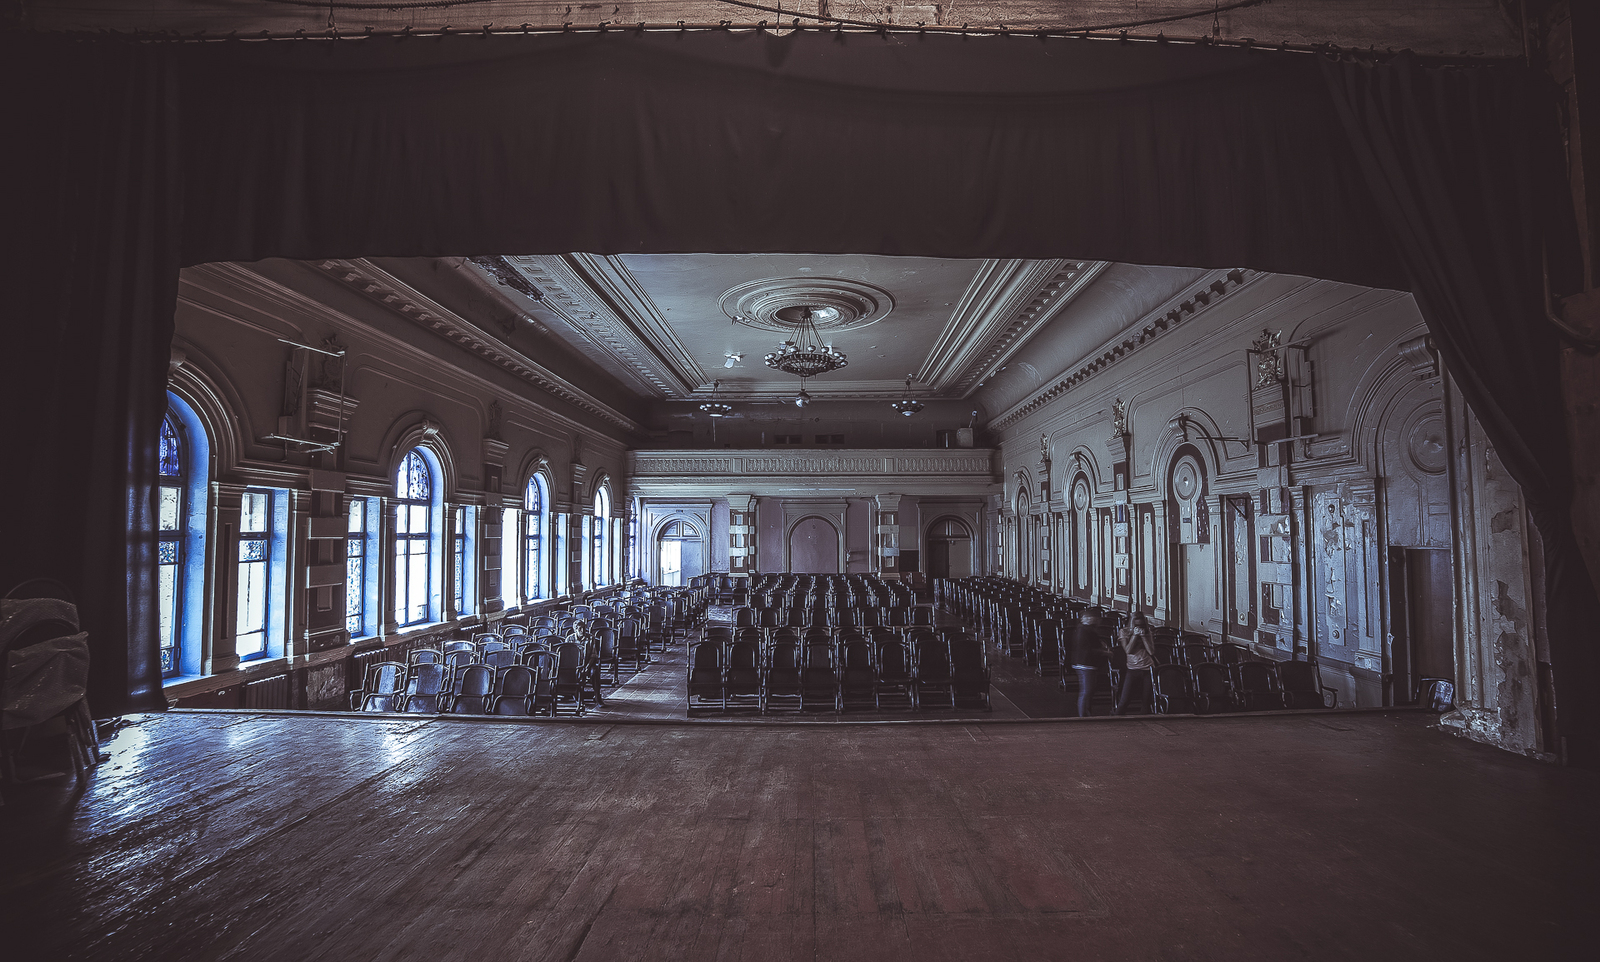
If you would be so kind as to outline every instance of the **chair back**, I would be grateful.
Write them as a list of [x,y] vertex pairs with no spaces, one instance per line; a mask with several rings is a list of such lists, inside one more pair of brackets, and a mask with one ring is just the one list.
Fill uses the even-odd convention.
[[478,662],[478,654],[472,647],[449,650],[446,654],[444,664],[451,669],[460,669]]
[[580,684],[580,672],[584,659],[584,646],[578,642],[566,641],[558,645],[555,650],[557,665],[555,675],[557,684]]
[[482,663],[494,671],[515,665],[518,657],[517,652],[506,647],[486,653]]
[[422,648],[412,650],[408,655],[408,664],[431,663],[436,663],[442,661],[443,655],[439,650],[433,649]]
[[445,642],[443,649],[445,653],[461,650],[476,652],[476,645],[470,641],[457,639]]

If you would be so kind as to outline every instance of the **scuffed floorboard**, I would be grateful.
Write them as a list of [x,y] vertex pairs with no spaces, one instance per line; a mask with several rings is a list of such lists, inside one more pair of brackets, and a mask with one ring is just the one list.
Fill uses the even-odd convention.
[[1417,713],[1339,715],[1337,729],[1308,716],[1162,720],[1160,724],[772,725],[473,723],[380,718],[190,713],[144,718],[108,743],[111,757],[72,805],[66,785],[11,789],[0,815],[0,910],[8,958],[23,960],[354,960],[829,959],[1566,959],[1588,936],[1573,918],[1596,905],[1597,776],[1548,766],[1440,735]]

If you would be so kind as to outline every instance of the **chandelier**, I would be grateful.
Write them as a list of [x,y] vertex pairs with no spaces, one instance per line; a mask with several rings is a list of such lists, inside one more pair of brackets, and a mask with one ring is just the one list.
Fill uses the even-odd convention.
[[815,327],[812,308],[806,307],[801,315],[793,337],[783,343],[780,349],[765,355],[764,361],[770,368],[805,379],[838,370],[847,365],[846,355],[834,349],[831,344],[824,344]]
[[915,415],[925,407],[923,403],[911,397],[910,390],[911,379],[908,375],[906,379],[906,392],[904,398],[890,403],[891,407],[903,416],[908,417]]
[[720,379],[714,381],[712,399],[699,405],[699,409],[710,417],[715,418],[726,417],[732,410],[731,405],[721,402],[718,397],[718,391],[720,387]]

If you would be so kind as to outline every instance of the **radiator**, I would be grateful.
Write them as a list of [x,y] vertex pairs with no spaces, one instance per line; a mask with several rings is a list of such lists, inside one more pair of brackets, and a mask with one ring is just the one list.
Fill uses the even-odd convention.
[[290,677],[286,674],[249,682],[245,685],[244,698],[244,708],[249,709],[281,710],[290,708]]

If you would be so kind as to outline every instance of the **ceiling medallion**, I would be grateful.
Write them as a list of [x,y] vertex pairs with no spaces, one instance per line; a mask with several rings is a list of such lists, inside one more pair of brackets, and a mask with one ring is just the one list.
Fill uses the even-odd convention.
[[[847,366],[847,356],[833,347],[831,343],[824,344],[815,326],[816,311],[810,306],[798,308],[799,314],[794,334],[775,351],[764,356],[767,367],[805,379],[834,371]],[[795,309],[785,308],[785,313]]]
[[891,407],[903,416],[910,417],[921,411],[924,407],[923,403],[911,397],[910,393],[911,377],[907,376],[906,381],[906,392],[903,398],[891,403]]
[[883,319],[894,308],[894,299],[887,291],[863,282],[843,278],[823,277],[787,277],[752,281],[727,291],[719,300],[720,309],[734,323],[757,329],[791,335],[799,328],[804,310],[808,307],[812,313],[811,321],[818,332],[827,335],[862,328]]
[[720,379],[714,381],[712,399],[699,405],[699,410],[714,418],[724,417],[731,413],[732,409],[731,405],[721,402],[718,397],[718,391],[720,387]]

